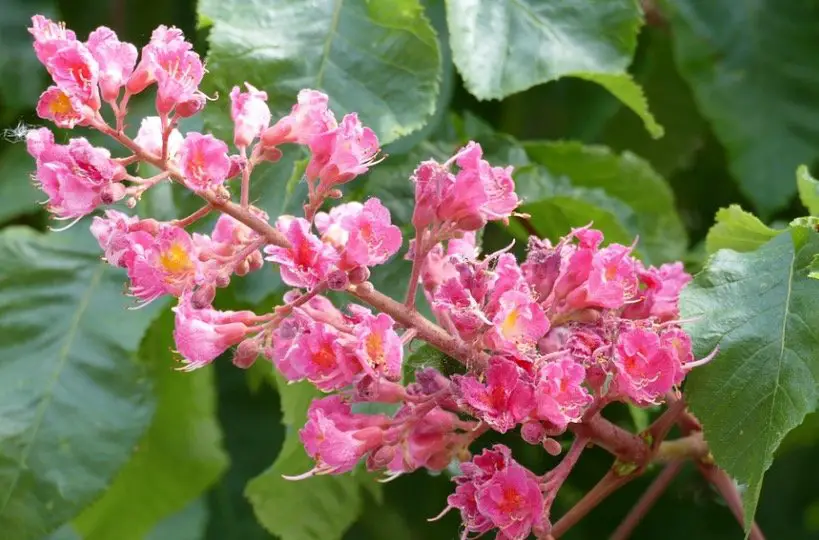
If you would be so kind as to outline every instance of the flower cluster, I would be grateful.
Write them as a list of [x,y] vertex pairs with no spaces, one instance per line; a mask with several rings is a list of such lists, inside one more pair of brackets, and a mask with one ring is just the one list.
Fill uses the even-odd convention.
[[[120,159],[78,137],[59,145],[48,128],[28,132],[27,147],[36,162],[35,181],[48,198],[46,207],[56,218],[75,221],[119,200],[134,208],[142,195],[162,181],[175,181],[201,197],[206,205],[186,218],[161,222],[108,208],[89,225],[109,264],[126,270],[137,307],[167,296],[176,298],[174,339],[186,371],[203,367],[234,347],[233,364],[246,369],[260,356],[270,361],[289,382],[306,380],[328,395],[311,403],[300,438],[316,466],[302,476],[345,473],[360,465],[391,477],[424,468],[441,472],[455,460],[463,463],[447,508],[460,510],[466,535],[497,530],[497,539],[514,540],[550,533],[550,505],[586,442],[577,438],[559,467],[539,477],[519,464],[501,444],[472,458],[469,446],[488,429],[502,433],[519,428],[522,439],[557,455],[562,450],[554,438],[597,415],[605,405],[617,400],[643,406],[660,403],[681,384],[687,372],[704,361],[694,360],[690,339],[678,324],[678,297],[690,277],[679,263],[647,266],[634,256],[633,246],[603,243],[603,234],[589,226],[575,229],[555,243],[532,237],[523,263],[504,250],[481,257],[475,233],[490,221],[508,222],[520,207],[511,168],[491,166],[478,143],[469,142],[444,163],[424,161],[408,179],[415,187],[414,230],[407,257],[414,262],[403,305],[372,289],[370,270],[391,260],[403,245],[402,233],[378,198],[326,207],[325,202],[342,197],[340,186],[367,172],[378,160],[379,142],[352,112],[337,120],[324,93],[304,89],[289,114],[273,123],[265,92],[248,83],[230,92],[234,153],[227,143],[209,134],[177,131],[178,120],[200,112],[208,100],[198,88],[205,71],[200,58],[177,28],[158,27],[141,53],[103,26],[82,42],[70,30],[39,15],[33,18],[34,49],[55,83],[40,96],[37,113],[62,128],[91,127],[111,137],[133,153]],[[251,172],[261,161],[277,162],[285,144],[303,145],[310,154],[304,178],[309,190],[303,216],[281,215],[275,220],[248,202]],[[215,294],[237,277],[263,268],[274,262],[289,290],[282,305],[265,314],[214,309]],[[408,374],[403,356],[415,339],[428,342],[465,364],[465,372],[448,377],[430,366]],[[156,115],[143,119],[134,139],[124,129],[130,98],[156,84]],[[355,413],[353,405],[367,401],[396,405],[392,415]],[[223,211],[208,234],[188,232],[187,227],[215,210]],[[339,310],[327,291],[346,292],[376,309],[352,303]],[[426,320],[415,308],[416,287],[420,285],[436,320]],[[160,168],[160,174],[144,179],[128,171],[140,161]],[[101,114],[103,102],[111,107],[117,126],[110,126]],[[240,205],[230,201],[238,183]]]

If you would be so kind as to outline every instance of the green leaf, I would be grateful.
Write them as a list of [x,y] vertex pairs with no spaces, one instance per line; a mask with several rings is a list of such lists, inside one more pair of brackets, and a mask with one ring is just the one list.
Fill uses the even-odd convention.
[[0,414],[4,427],[0,436],[0,528],[6,537],[22,540],[38,540],[68,520],[102,494],[129,456],[150,422],[155,407],[147,367],[135,360],[140,340],[162,302],[129,313],[125,311],[134,302],[123,294],[124,273],[102,263],[96,244],[80,223],[74,233],[41,235],[24,228],[11,228],[0,234]]
[[287,430],[287,435],[282,450],[271,467],[248,483],[245,493],[253,506],[258,519],[267,530],[285,540],[338,540],[357,519],[362,509],[363,499],[361,479],[372,481],[367,475],[356,476],[352,473],[337,476],[324,475],[298,481],[285,480],[281,475],[297,475],[312,469],[314,464],[305,452],[297,432],[306,421],[306,413],[310,403],[322,394],[307,382],[288,384],[279,376],[277,380],[282,403],[283,420]]
[[138,444],[132,458],[118,474],[114,482],[102,497],[80,515],[73,524],[86,540],[127,539],[139,540],[158,523],[200,497],[222,474],[227,466],[227,457],[221,447],[221,434],[215,414],[216,401],[212,369],[202,369],[189,373],[176,371],[177,363],[173,353],[173,313],[168,309],[150,328],[140,348],[140,357],[149,366],[158,402],[151,427]]
[[797,185],[800,199],[802,203],[808,210],[811,215],[815,216],[819,216],[819,181],[812,177],[806,165],[801,165],[797,170]]
[[635,0],[599,0],[577,3],[548,0],[447,0],[448,23],[454,62],[463,77],[467,90],[480,99],[500,99],[531,87],[567,76],[581,78],[601,85],[640,116],[649,132],[655,137],[662,136],[663,130],[650,113],[642,90],[626,71],[636,49],[637,35],[642,24],[640,8]]
[[819,283],[808,278],[808,267],[819,250],[819,233],[800,227],[778,236],[757,250],[746,254],[723,249],[711,258],[705,268],[683,292],[681,300],[682,319],[697,319],[686,326],[693,338],[695,355],[702,357],[718,346],[720,353],[709,364],[692,372],[685,387],[687,398],[692,410],[703,423],[705,435],[717,463],[747,488],[742,492],[746,529],[753,520],[765,471],[770,467],[775,451],[786,434],[801,423],[804,416],[816,409],[819,380],[819,309]]
[[203,540],[208,520],[208,510],[205,499],[201,498],[194,501],[181,510],[164,519],[146,536],[144,540]]
[[0,154],[0,222],[4,222],[23,214],[35,212],[42,208],[38,201],[46,200],[46,196],[35,187],[31,177],[35,167],[34,159],[27,152],[24,144],[14,144]]
[[[320,0],[307,6],[300,0],[282,0],[275,2],[263,0],[202,0],[198,11],[213,22],[209,40],[207,91],[226,96],[232,87],[246,80],[268,93],[270,105],[275,117],[287,114],[296,100],[296,94],[302,87],[324,90],[330,96],[332,109],[339,115],[358,111],[363,123],[373,128],[383,145],[423,127],[435,109],[441,71],[441,58],[435,33],[425,16],[418,0]],[[224,136],[231,133],[229,117],[212,106],[206,116],[208,125]]]
[[711,254],[721,249],[730,249],[740,252],[754,251],[784,231],[769,228],[754,215],[741,209],[739,205],[732,205],[727,208],[723,208],[718,211],[715,218],[715,225],[711,227],[706,238],[706,252]]
[[[658,175],[646,161],[629,152],[618,154],[603,146],[585,146],[576,142],[550,142],[541,141],[523,143],[531,160],[544,166],[552,177],[567,177],[576,188],[602,189],[606,195],[627,205],[635,214],[635,225],[641,239],[638,247],[652,264],[681,259],[687,245],[685,229],[675,209],[673,193],[662,177]],[[526,189],[519,181],[520,189]],[[631,243],[632,237],[625,242]]]
[[665,2],[673,31],[675,55],[680,71],[692,87],[702,114],[710,121],[715,133],[727,150],[731,174],[765,219],[788,204],[797,189],[789,179],[797,165],[812,162],[819,154],[816,143],[819,136],[819,65],[814,61],[815,29],[819,21],[819,4],[802,1],[754,0],[740,9],[730,9],[725,3],[706,0],[678,0]]

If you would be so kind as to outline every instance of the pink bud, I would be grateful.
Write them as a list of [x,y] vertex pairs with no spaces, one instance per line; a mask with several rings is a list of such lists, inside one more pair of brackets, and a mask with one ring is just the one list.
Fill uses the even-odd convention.
[[258,90],[246,81],[245,86],[248,92],[241,92],[238,86],[233,87],[230,96],[232,104],[231,111],[231,116],[234,122],[234,143],[237,148],[247,147],[254,139],[260,136],[262,131],[270,124],[271,114],[266,102],[267,96],[266,92]]
[[191,296],[191,306],[196,309],[204,309],[211,306],[216,294],[216,289],[213,284],[206,284],[197,288]]
[[358,266],[349,271],[348,276],[351,284],[357,285],[366,282],[370,276],[370,272],[368,268],[363,266]]
[[338,291],[342,291],[346,289],[349,284],[349,280],[346,272],[339,270],[335,270],[328,275],[327,281],[328,287],[332,290]]
[[232,362],[236,366],[242,369],[247,369],[252,366],[259,354],[259,349],[258,342],[254,339],[248,339],[239,343],[234,354]]
[[113,183],[105,186],[100,190],[100,199],[103,204],[111,204],[124,198],[126,194],[126,187],[120,183]]
[[178,116],[182,118],[188,118],[197,114],[203,110],[206,104],[206,96],[200,92],[196,92],[190,99],[177,104],[175,111]]

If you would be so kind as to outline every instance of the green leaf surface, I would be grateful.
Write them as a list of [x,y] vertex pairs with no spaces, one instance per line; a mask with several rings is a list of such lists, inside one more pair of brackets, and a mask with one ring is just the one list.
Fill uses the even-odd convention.
[[819,217],[819,182],[810,173],[807,166],[801,165],[797,170],[797,185],[800,199],[802,203],[808,210],[811,215]]
[[[441,57],[436,36],[418,0],[319,0],[308,5],[300,0],[284,0],[273,2],[262,0],[202,0],[198,12],[213,22],[209,39],[207,90],[226,97],[232,87],[246,81],[268,92],[270,105],[275,118],[288,113],[300,88],[322,89],[330,96],[331,106],[338,116],[357,111],[363,123],[374,129],[383,145],[423,127],[435,109],[441,71]],[[223,135],[231,133],[228,115],[212,107],[206,110],[207,124]]]
[[816,142],[819,137],[819,65],[815,61],[816,27],[819,22],[819,4],[807,1],[752,0],[739,8],[733,3],[704,0],[667,0],[665,12],[673,29],[675,56],[680,70],[691,86],[702,113],[711,123],[715,133],[727,150],[731,172],[745,194],[765,219],[786,205],[797,191],[790,179],[797,165],[812,162],[819,154]]
[[0,155],[0,222],[4,222],[23,214],[35,212],[42,208],[38,201],[46,200],[46,196],[35,187],[31,177],[35,167],[34,159],[28,153],[24,144],[15,144],[5,149]]
[[771,465],[774,453],[786,434],[801,423],[804,416],[816,409],[819,380],[819,309],[819,282],[808,278],[808,267],[819,250],[819,233],[798,227],[778,236],[757,250],[749,253],[722,250],[711,258],[705,268],[683,292],[681,300],[681,318],[696,320],[685,326],[693,337],[695,355],[701,358],[719,346],[719,355],[708,364],[692,372],[685,387],[687,398],[692,410],[703,423],[705,436],[716,462],[745,487],[742,493],[746,530],[753,519],[760,493],[764,473]]
[[135,360],[140,340],[162,303],[129,313],[125,311],[134,302],[123,294],[124,273],[103,264],[97,248],[81,222],[74,233],[41,235],[28,229],[10,228],[0,234],[0,416],[4,426],[0,433],[0,529],[6,537],[18,540],[38,540],[71,518],[101,494],[127,459],[149,424],[155,407],[147,367]]
[[[103,496],[80,515],[73,524],[86,540],[129,539],[138,540],[165,518],[182,509],[202,495],[219,477],[227,466],[227,457],[221,447],[221,433],[215,415],[215,395],[212,369],[202,369],[188,373],[177,371],[178,364],[173,351],[173,313],[168,309],[149,329],[140,348],[140,358],[148,365],[157,398],[157,407],[151,427],[138,444],[132,457]],[[127,514],[128,520],[121,519]]]
[[710,254],[714,253],[720,249],[729,249],[740,252],[753,251],[763,245],[783,231],[770,228],[752,214],[743,210],[737,205],[732,205],[727,208],[720,209],[715,216],[715,225],[711,227],[706,237],[706,251]]
[[351,473],[337,476],[324,475],[297,481],[285,480],[281,475],[299,475],[313,468],[314,463],[305,452],[297,432],[305,423],[307,410],[311,401],[323,394],[307,382],[289,384],[278,376],[277,383],[281,397],[283,418],[287,433],[283,448],[270,468],[249,482],[245,493],[253,506],[258,519],[267,530],[284,540],[339,540],[358,517],[363,505],[362,481],[373,481],[368,476]]
[[626,71],[636,48],[638,32],[642,24],[642,15],[638,3],[633,0],[596,0],[585,2],[563,2],[551,0],[447,0],[447,15],[453,59],[469,91],[480,99],[500,99],[534,86],[568,76],[581,78],[601,85],[640,116],[649,132],[655,137],[662,136],[663,130],[650,113],[643,91]]
[[[540,141],[523,143],[531,160],[544,167],[553,178],[566,177],[576,188],[602,189],[606,195],[628,206],[635,214],[635,226],[640,238],[638,248],[652,264],[681,259],[687,245],[685,230],[675,208],[673,193],[663,178],[656,173],[646,161],[629,152],[618,154],[603,146],[585,146],[576,142],[551,142]],[[519,180],[519,190],[525,190],[526,186]],[[633,237],[625,242],[631,243]]]

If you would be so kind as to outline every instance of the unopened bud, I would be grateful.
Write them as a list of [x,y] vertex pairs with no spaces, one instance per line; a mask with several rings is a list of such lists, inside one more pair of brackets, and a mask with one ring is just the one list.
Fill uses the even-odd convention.
[[179,104],[176,107],[176,113],[179,117],[184,118],[191,117],[202,111],[206,102],[205,94],[197,93],[189,100]]
[[234,272],[239,276],[245,276],[250,270],[250,264],[246,259],[240,263],[235,267]]
[[216,291],[214,286],[209,284],[198,287],[191,297],[191,305],[197,309],[204,309],[210,307],[215,297]]
[[357,285],[362,283],[368,280],[370,276],[370,272],[368,268],[364,266],[359,266],[349,271],[348,276],[350,283]]
[[543,440],[542,445],[546,452],[553,456],[556,456],[560,454],[562,450],[560,443],[556,440],[552,438],[547,438]]
[[535,445],[541,443],[546,435],[544,426],[539,422],[526,422],[521,428],[520,432],[522,437],[527,443]]
[[122,199],[126,194],[126,187],[120,183],[116,182],[106,185],[100,192],[100,199],[103,204],[111,204]]
[[235,154],[230,156],[230,167],[228,173],[227,178],[232,178],[240,174],[246,165],[246,161],[241,155]]
[[253,338],[240,342],[236,349],[232,360],[234,365],[242,369],[247,369],[252,366],[259,354],[259,347],[257,342]]
[[249,265],[249,269],[252,273],[252,271],[256,271],[262,268],[264,263],[264,259],[262,254],[260,251],[256,251],[249,256],[247,260]]
[[331,189],[327,194],[328,198],[334,199],[338,199],[342,198],[343,194],[341,190],[337,189]]
[[230,276],[226,275],[220,275],[215,278],[215,283],[217,287],[223,288],[228,286],[230,282]]
[[342,291],[346,289],[350,281],[348,277],[347,273],[341,270],[335,270],[328,275],[327,281],[328,287],[332,290],[338,291]]

